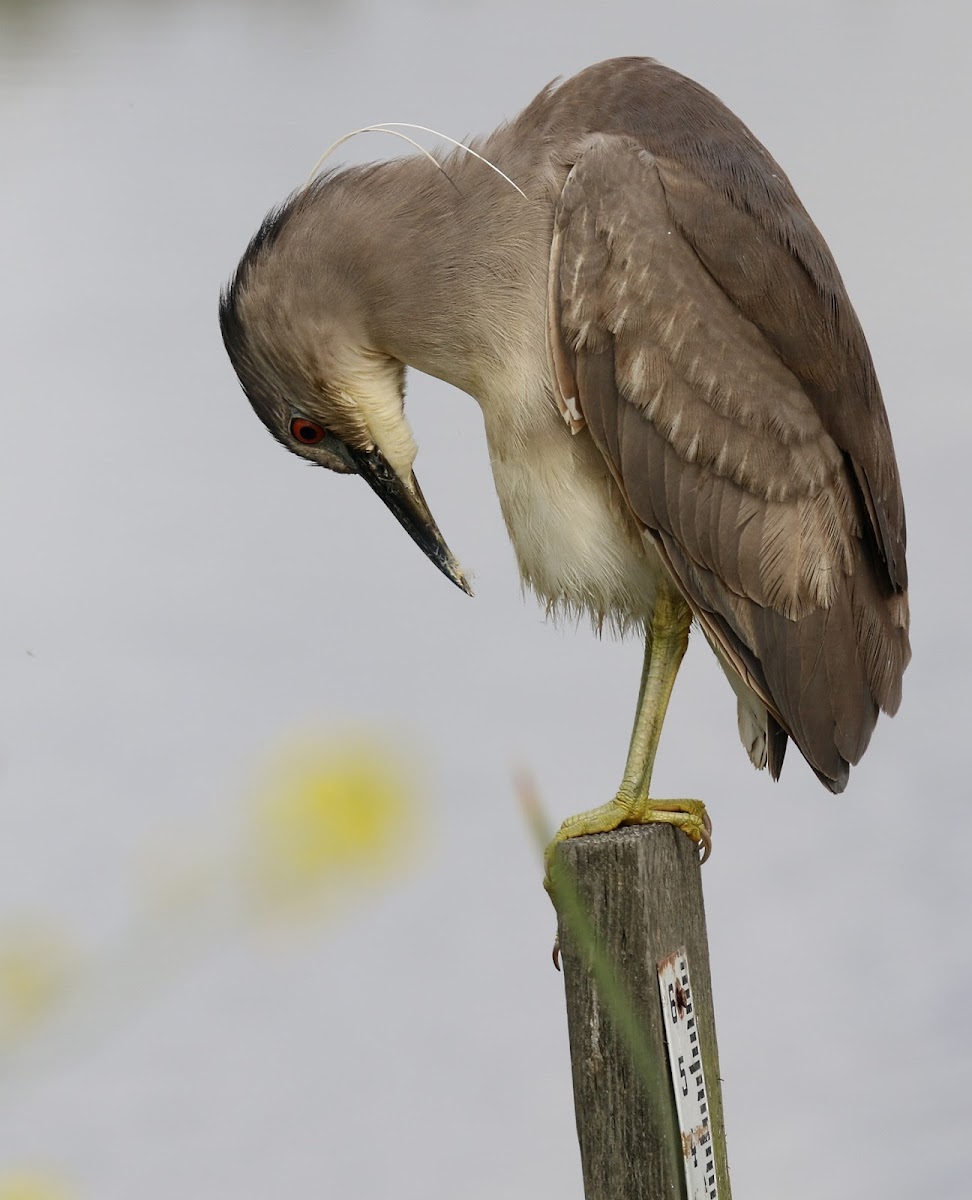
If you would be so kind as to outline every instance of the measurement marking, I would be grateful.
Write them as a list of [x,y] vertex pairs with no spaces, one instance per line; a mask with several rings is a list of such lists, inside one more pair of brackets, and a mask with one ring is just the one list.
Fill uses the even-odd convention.
[[[679,1122],[689,1200],[718,1200],[712,1135],[699,1038],[694,1012],[686,950],[682,948],[658,963],[658,978],[671,1076]],[[688,1085],[690,1077],[693,1084],[691,1091]]]

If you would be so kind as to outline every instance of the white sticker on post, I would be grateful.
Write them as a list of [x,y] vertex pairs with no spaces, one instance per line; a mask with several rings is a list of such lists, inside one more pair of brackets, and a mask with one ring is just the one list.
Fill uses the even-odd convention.
[[693,1001],[686,950],[682,948],[658,963],[658,976],[670,1068],[679,1122],[689,1200],[717,1200],[718,1196],[709,1104],[704,1075],[700,1042]]

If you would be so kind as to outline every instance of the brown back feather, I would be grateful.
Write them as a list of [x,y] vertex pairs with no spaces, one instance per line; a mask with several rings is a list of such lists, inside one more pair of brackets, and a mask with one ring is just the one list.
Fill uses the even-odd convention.
[[864,337],[829,252],[782,172],[747,130],[715,98],[681,77],[644,61],[620,69],[640,81],[636,99],[605,122],[628,136],[588,138],[565,186],[556,218],[555,243],[561,349],[575,371],[582,412],[622,489],[705,628],[770,710],[769,761],[777,775],[789,733],[825,784],[839,791],[866,747],[879,710],[896,711],[908,657],[904,510],[887,418]]

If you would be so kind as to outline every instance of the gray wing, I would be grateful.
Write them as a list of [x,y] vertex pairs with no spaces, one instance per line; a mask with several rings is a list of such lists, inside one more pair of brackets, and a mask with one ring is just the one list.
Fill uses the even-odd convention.
[[895,712],[908,657],[904,511],[888,423],[866,344],[827,247],[772,161],[743,144],[749,194],[734,195],[673,158],[657,158],[631,138],[593,136],[569,173],[557,210],[551,258],[549,333],[555,376],[565,406],[585,421],[634,513],[657,548],[707,634],[770,711],[770,767],[777,775],[789,734],[825,784],[839,792],[865,749],[880,710]]

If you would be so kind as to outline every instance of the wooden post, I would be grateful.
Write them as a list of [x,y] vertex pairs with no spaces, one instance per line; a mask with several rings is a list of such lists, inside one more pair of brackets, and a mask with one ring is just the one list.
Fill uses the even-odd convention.
[[[568,840],[558,848],[557,878],[571,886],[579,906],[574,929],[565,901],[558,903],[576,1115],[586,1200],[680,1200],[686,1196],[683,1154],[666,1046],[656,964],[681,947],[687,950],[715,1150],[719,1200],[730,1200],[721,1091],[699,861],[691,841],[682,833],[664,825],[648,825]],[[588,948],[593,935],[598,961],[592,963]]]

